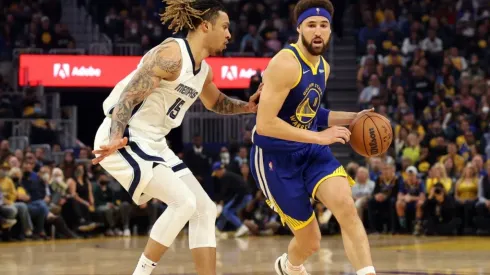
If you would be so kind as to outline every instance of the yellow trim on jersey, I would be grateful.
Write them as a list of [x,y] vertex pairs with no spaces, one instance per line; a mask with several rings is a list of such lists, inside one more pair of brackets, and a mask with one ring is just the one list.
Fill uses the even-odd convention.
[[316,184],[313,190],[312,195],[312,197],[315,201],[316,199],[316,193],[320,185],[326,180],[330,178],[337,177],[343,177],[347,178],[348,182],[351,188],[355,183],[355,182],[346,172],[343,166],[339,166],[335,171],[319,180]]
[[328,79],[329,73],[329,71],[327,75],[327,63],[324,57],[322,56],[321,55],[321,59],[323,63],[324,67],[325,80],[325,84],[326,84]]
[[307,58],[306,58],[300,49],[296,44],[291,44],[291,46],[295,48],[297,51],[300,57],[303,61],[304,62],[309,66],[312,71],[312,74],[315,75],[317,74],[320,63],[320,59],[318,62],[315,67]]
[[296,60],[298,63],[299,67],[300,71],[299,69],[298,77],[296,81],[292,87],[290,88],[293,89],[300,83],[300,82],[302,78],[302,67],[300,62],[296,54],[290,49],[284,49],[280,51],[290,52]]

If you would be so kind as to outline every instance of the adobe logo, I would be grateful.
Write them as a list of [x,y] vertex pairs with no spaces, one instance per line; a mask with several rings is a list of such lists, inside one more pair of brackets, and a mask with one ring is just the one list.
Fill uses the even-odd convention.
[[55,63],[53,67],[53,76],[56,77],[54,78],[59,77],[63,79],[70,77],[70,65],[66,63],[60,64],[62,63]]

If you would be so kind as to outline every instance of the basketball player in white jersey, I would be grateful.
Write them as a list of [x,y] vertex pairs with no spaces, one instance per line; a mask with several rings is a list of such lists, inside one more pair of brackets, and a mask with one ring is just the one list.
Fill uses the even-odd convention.
[[186,39],[168,39],[145,55],[135,71],[118,83],[102,105],[106,116],[95,137],[94,164],[98,163],[116,179],[129,193],[137,204],[142,205],[152,198],[157,198],[169,206],[153,225],[148,243],[134,271],[134,275],[149,275],[186,223],[189,222],[189,244],[198,274],[216,274],[216,247],[215,232],[216,206],[187,167],[167,146],[165,138],[171,129],[180,126],[185,113],[195,100],[199,97],[206,108],[220,114],[232,114],[251,113],[256,111],[257,106],[254,102],[258,97],[258,93],[251,97],[250,103],[229,98],[220,92],[212,81],[213,73],[204,59],[222,52],[231,36],[229,30],[229,19],[219,0],[167,0],[167,7],[162,17],[162,22],[171,21],[169,27],[175,30],[190,29]]

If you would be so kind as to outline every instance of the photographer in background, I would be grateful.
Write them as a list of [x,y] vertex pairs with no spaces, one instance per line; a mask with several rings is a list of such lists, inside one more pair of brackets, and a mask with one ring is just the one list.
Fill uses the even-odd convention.
[[430,189],[428,199],[424,206],[425,218],[426,216],[425,225],[425,233],[428,235],[453,235],[457,234],[458,229],[461,225],[462,221],[461,218],[456,216],[456,202],[452,196],[448,196],[442,183],[437,183]]

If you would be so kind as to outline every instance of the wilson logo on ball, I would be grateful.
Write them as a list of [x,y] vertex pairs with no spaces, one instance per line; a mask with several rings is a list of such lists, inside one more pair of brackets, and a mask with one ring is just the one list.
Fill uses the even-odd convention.
[[375,155],[378,154],[378,146],[376,141],[376,137],[374,128],[370,128],[369,130],[370,138],[369,147],[370,145],[370,151],[371,155]]

